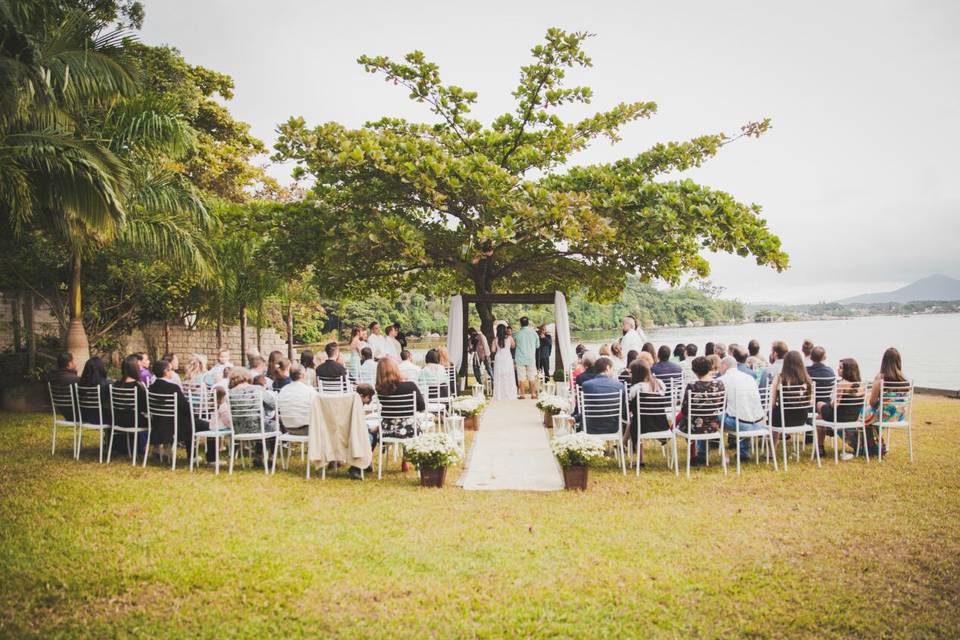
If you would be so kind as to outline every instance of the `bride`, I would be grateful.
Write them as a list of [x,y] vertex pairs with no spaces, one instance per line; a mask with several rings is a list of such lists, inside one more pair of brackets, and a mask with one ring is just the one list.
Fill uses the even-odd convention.
[[517,387],[513,359],[511,351],[515,344],[513,338],[507,336],[507,328],[505,324],[499,324],[496,329],[496,335],[491,348],[494,353],[493,400],[517,400]]

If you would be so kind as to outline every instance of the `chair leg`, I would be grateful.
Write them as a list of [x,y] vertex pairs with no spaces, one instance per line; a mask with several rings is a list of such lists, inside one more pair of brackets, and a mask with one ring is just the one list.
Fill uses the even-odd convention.
[[269,453],[265,437],[261,439],[262,445],[263,464],[265,475],[269,475]]
[[678,457],[677,440],[675,436],[672,438],[673,458],[673,464],[675,472],[676,477],[679,477],[679,466]]
[[111,460],[112,450],[114,441],[114,437],[115,433],[113,429],[111,429],[111,433],[110,435],[107,456],[107,464],[109,464]]
[[101,427],[99,430],[99,463],[103,465],[103,453],[104,435],[104,431]]
[[52,446],[51,455],[55,455],[56,440],[57,430],[56,417],[54,417],[53,427],[52,432]]
[[280,442],[279,437],[275,438],[275,443],[273,459],[272,464],[272,473],[275,474],[276,468],[277,456]]
[[883,457],[883,437],[882,423],[878,428],[878,436],[877,440],[878,452],[877,451],[878,458],[878,462],[882,463]]
[[784,469],[786,473],[788,466],[788,450],[786,438],[786,432],[782,430],[781,435],[782,447],[783,451],[784,463]]
[[621,438],[618,442],[618,446],[620,454],[620,459],[622,470],[623,475],[625,476],[627,472],[626,471],[626,458],[622,441]]
[[[816,459],[818,467],[822,468],[822,463],[820,455],[820,450],[818,445],[816,441],[816,433],[814,430],[814,446],[812,446],[812,452],[816,454]],[[813,457],[813,455],[810,456]]]
[[377,444],[379,444],[378,459],[378,480],[382,479],[383,455],[383,450],[384,444],[382,440]]
[[767,454],[767,463],[772,459],[775,471],[778,471],[778,464],[774,440],[773,432],[770,430],[768,437],[765,441],[769,439],[769,446]]
[[231,440],[230,447],[230,457],[229,461],[228,474],[232,475],[236,453],[236,449],[237,443]]
[[[735,446],[736,466],[737,476],[741,475],[741,464],[739,450],[740,452],[740,436],[738,432],[735,439]],[[721,447],[723,444],[721,439],[721,441]]]
[[[215,475],[219,475],[220,461],[220,438],[214,438],[215,445]],[[232,447],[232,441],[231,444]]]
[[189,471],[192,473],[194,469],[196,455],[198,451],[198,439],[194,433],[191,442],[189,452]]
[[[724,443],[722,438],[718,442],[719,454],[724,475],[727,475],[728,472],[727,467],[727,457],[724,450]],[[738,463],[739,467],[739,454],[737,452]],[[720,435],[722,436],[722,430]]]
[[690,479],[690,469],[691,459],[692,455],[691,448],[692,441],[685,440],[685,447],[687,450],[687,466],[686,470],[687,478]]

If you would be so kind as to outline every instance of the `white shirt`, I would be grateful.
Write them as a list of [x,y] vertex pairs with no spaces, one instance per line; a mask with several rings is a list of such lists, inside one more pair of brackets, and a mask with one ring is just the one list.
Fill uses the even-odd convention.
[[377,363],[374,359],[369,359],[360,366],[359,379],[361,383],[373,384],[376,379],[377,371]]
[[367,345],[372,350],[374,358],[380,358],[389,353],[386,336],[375,334],[369,334],[367,341]]
[[398,367],[401,374],[406,380],[418,383],[421,369],[410,360],[405,360],[400,363]]
[[308,425],[310,412],[314,398],[318,395],[318,391],[298,380],[285,385],[278,394],[278,407],[284,426],[288,429],[294,429]]
[[399,359],[402,350],[402,346],[396,338],[392,336],[387,336],[385,340],[386,346],[386,355],[393,355]]
[[643,345],[646,341],[646,337],[641,330],[632,329],[624,334],[619,340],[622,352],[624,356],[628,355],[630,351],[636,351],[639,353],[642,349]]
[[719,381],[723,383],[726,395],[726,415],[739,418],[741,422],[755,423],[761,421],[765,415],[762,405],[758,387],[754,378],[733,367],[720,377]]

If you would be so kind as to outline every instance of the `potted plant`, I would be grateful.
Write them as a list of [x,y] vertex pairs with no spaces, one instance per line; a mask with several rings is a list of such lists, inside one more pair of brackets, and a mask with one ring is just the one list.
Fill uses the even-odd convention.
[[536,405],[543,413],[544,424],[545,428],[551,428],[553,424],[553,416],[563,413],[568,413],[572,408],[569,399],[554,395],[542,395],[538,400]]
[[479,430],[480,416],[485,406],[486,401],[485,398],[477,396],[461,396],[452,400],[451,407],[451,411],[464,417],[464,430]]
[[454,440],[448,433],[426,433],[408,440],[403,445],[405,459],[419,467],[421,485],[427,487],[443,487],[445,479],[447,466],[460,460],[460,452]]
[[593,461],[600,458],[604,455],[604,445],[596,439],[582,433],[575,433],[554,438],[551,443],[552,449],[563,471],[565,488],[569,490],[586,490],[588,478],[588,465]]

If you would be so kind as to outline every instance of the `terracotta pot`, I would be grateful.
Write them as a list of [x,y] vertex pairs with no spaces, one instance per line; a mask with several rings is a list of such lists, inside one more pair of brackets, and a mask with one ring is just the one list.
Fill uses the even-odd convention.
[[420,478],[421,486],[441,488],[444,484],[447,467],[445,466],[436,468],[421,466],[420,469]]
[[480,419],[479,414],[475,416],[464,416],[464,430],[478,431],[480,427]]
[[583,465],[577,465],[563,468],[564,483],[567,490],[579,490],[584,491],[587,489],[588,477],[588,467]]
[[553,424],[553,414],[547,411],[543,411],[543,423],[545,428],[552,428]]

